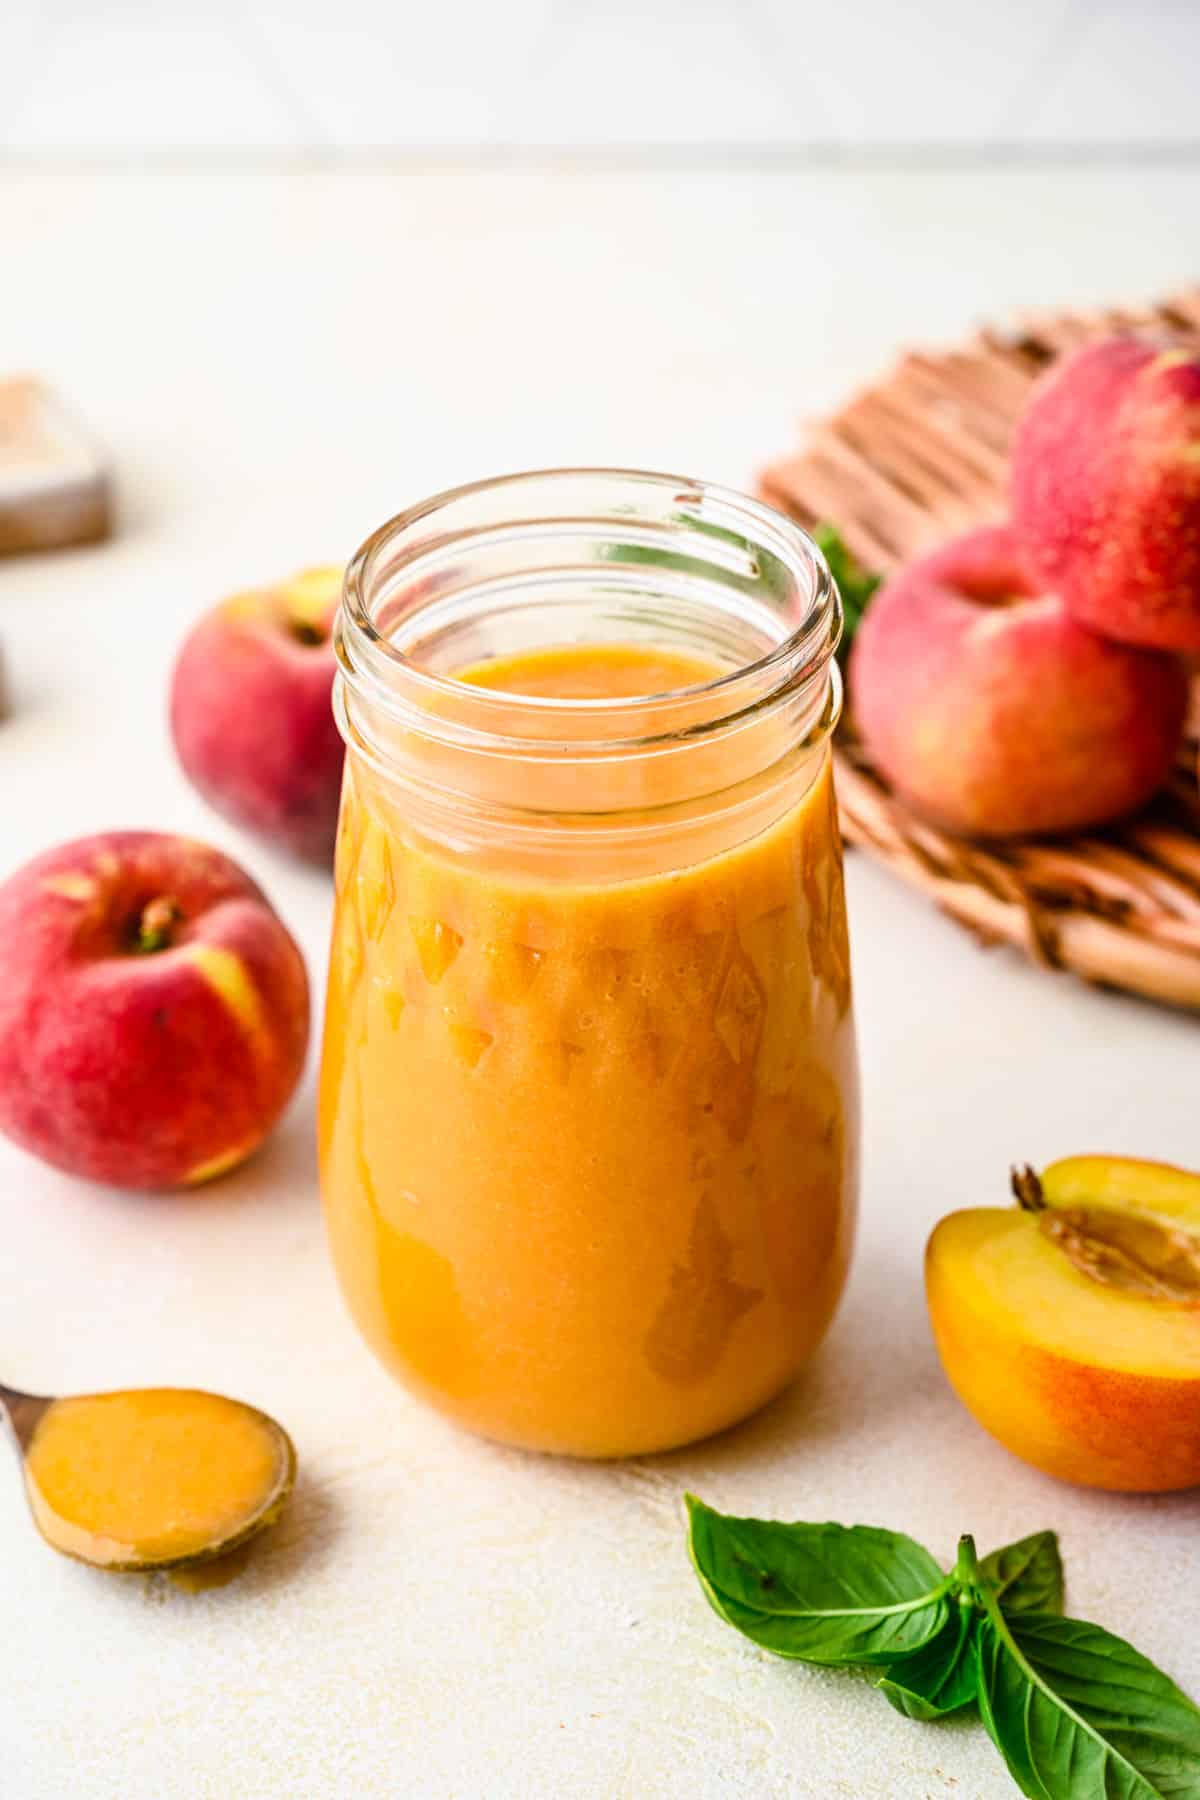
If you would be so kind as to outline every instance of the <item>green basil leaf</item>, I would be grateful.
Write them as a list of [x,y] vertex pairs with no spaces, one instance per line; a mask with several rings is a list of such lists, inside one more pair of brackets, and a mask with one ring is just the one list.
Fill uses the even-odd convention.
[[937,1636],[949,1617],[948,1591],[952,1583],[929,1553],[907,1536],[883,1530],[827,1524],[790,1524],[722,1515],[689,1495],[689,1552],[707,1597],[718,1614],[751,1640],[779,1655],[826,1665],[890,1664],[919,1650]]
[[864,569],[849,550],[836,526],[827,520],[814,525],[812,536],[823,554],[842,598],[844,621],[842,638],[837,652],[839,662],[844,665],[854,635],[872,597],[882,581],[882,577]]
[[1052,1531],[1043,1531],[1017,1541],[993,1552],[979,1563],[979,1574],[993,1589],[1005,1613],[1022,1612],[1062,1613],[1064,1601],[1064,1577],[1057,1537]]
[[952,1608],[950,1617],[940,1634],[922,1649],[889,1668],[877,1684],[892,1706],[911,1719],[927,1721],[948,1715],[975,1701],[978,1669],[973,1635],[977,1616],[970,1602],[961,1602]]
[[985,1724],[1022,1792],[1033,1800],[1082,1800],[1091,1794],[1109,1800],[1195,1800],[1200,1793],[1200,1710],[1159,1670],[1124,1641],[1093,1625],[1049,1614],[1019,1613],[1005,1618],[993,1598],[977,1627],[979,1705]]

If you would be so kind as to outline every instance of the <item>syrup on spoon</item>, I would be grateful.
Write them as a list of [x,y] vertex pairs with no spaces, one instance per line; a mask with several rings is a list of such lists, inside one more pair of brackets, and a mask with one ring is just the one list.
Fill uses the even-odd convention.
[[27,1497],[37,1529],[55,1549],[94,1566],[116,1571],[187,1570],[229,1555],[278,1519],[295,1483],[296,1457],[291,1440],[274,1419],[246,1404],[199,1390],[166,1388],[129,1390],[59,1399],[27,1395],[0,1384],[0,1413],[6,1414],[22,1458]]

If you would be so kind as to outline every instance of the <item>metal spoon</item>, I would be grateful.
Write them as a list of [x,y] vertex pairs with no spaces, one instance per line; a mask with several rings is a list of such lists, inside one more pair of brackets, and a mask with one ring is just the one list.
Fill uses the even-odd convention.
[[[131,1390],[121,1393],[82,1396],[72,1402],[27,1394],[0,1384],[0,1421],[6,1416],[22,1460],[27,1499],[36,1526],[51,1547],[78,1560],[113,1571],[184,1570],[228,1556],[277,1520],[293,1489],[297,1456],[289,1435],[272,1417],[244,1404],[195,1390]],[[217,1408],[230,1427],[259,1434],[267,1462],[274,1458],[255,1491],[214,1521],[211,1536],[193,1524],[186,1547],[174,1514],[157,1540],[138,1543],[119,1534],[120,1513],[111,1511],[99,1526],[94,1519],[84,1524],[54,1509],[39,1488],[35,1470],[37,1433],[57,1405],[78,1413],[94,1402],[98,1417],[103,1407],[128,1400],[199,1408],[210,1414]],[[153,1463],[153,1439],[145,1440],[151,1454],[151,1475],[161,1473],[165,1485],[173,1473],[185,1472],[176,1446],[170,1450],[176,1461]],[[131,1479],[146,1481],[145,1462]],[[56,1459],[61,1461],[62,1445],[56,1446]],[[123,1470],[115,1469],[118,1485]]]

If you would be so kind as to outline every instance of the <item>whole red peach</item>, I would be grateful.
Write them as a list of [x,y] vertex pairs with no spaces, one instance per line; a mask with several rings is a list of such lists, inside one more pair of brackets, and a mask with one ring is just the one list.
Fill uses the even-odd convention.
[[71,1173],[123,1187],[157,1188],[201,1182],[241,1162],[270,1131],[291,1096],[303,1068],[309,1029],[308,985],[302,953],[255,883],[225,855],[189,839],[144,832],[116,832],[73,841],[36,858],[0,884],[0,1129],[30,1152]]
[[332,691],[336,662],[330,634],[340,594],[341,570],[318,567],[272,587],[237,594],[204,616],[186,639],[175,665],[170,700],[171,727],[180,762],[192,782],[220,813],[295,854],[327,865],[333,857],[344,750],[332,713]]
[[1165,781],[1172,767],[1183,729],[1188,686],[1181,666],[1171,657],[1110,642],[1072,620],[1060,598],[1042,592],[1011,526],[1001,525],[973,531],[906,567],[875,594],[855,635],[848,682],[855,722],[873,761],[913,808],[953,830],[977,836],[1002,836],[1083,829],[1137,809]]
[[1043,582],[1064,597],[1073,617],[1110,637],[1150,647],[1200,651],[1200,353],[1194,345],[1117,335],[1083,347],[1052,369],[1036,387],[1015,436],[1011,472],[1013,517]]

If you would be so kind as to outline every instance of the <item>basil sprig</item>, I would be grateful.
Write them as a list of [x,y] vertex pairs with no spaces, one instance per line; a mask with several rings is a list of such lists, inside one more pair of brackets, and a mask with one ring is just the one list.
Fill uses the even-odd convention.
[[841,595],[843,608],[843,631],[837,654],[839,662],[845,667],[853,638],[872,598],[882,581],[881,576],[864,568],[849,550],[836,525],[829,521],[822,521],[813,526],[812,535],[823,554]]
[[895,1708],[915,1720],[933,1720],[974,1704],[1022,1793],[1034,1800],[1191,1800],[1200,1795],[1200,1711],[1169,1679],[1127,1643],[1096,1626],[1063,1617],[1063,1572],[1055,1533],[1042,1531],[978,1559],[972,1538],[962,1538],[956,1563],[948,1573],[912,1538],[885,1530],[829,1524],[788,1524],[722,1515],[688,1495],[689,1549],[704,1592],[716,1613],[754,1642],[778,1655],[827,1666],[871,1666],[881,1669],[876,1684]]

